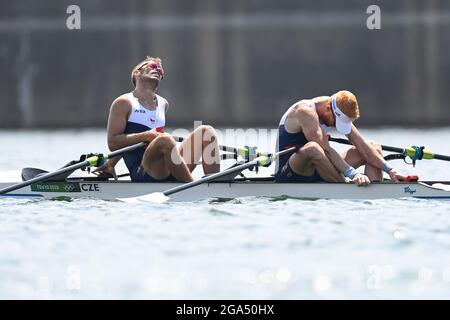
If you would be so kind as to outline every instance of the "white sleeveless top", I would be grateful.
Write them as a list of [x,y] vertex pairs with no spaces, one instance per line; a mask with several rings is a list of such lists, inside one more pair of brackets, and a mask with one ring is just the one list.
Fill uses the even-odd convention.
[[138,100],[133,94],[133,92],[130,92],[125,95],[130,102],[132,107],[130,115],[128,119],[126,133],[134,133],[154,129],[159,132],[163,132],[165,125],[165,116],[167,105],[167,101],[162,97],[156,94],[157,102],[157,108],[154,110],[150,110],[141,105]]

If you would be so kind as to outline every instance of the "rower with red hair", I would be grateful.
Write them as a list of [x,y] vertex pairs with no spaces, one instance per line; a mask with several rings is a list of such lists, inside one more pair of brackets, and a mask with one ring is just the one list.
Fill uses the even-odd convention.
[[[299,101],[290,107],[281,118],[279,129],[277,145],[279,151],[294,146],[298,146],[297,152],[291,155],[282,156],[278,160],[275,175],[276,182],[345,182],[347,178],[360,186],[365,186],[374,181],[381,181],[383,177],[383,171],[387,173],[394,182],[405,179],[384,160],[381,147],[379,144],[366,140],[352,122],[359,118],[360,114],[359,106],[355,95],[349,91],[344,90],[336,93],[331,96],[322,96],[311,99],[306,99]],[[330,146],[328,134],[333,126],[338,132],[347,136],[348,140],[353,144],[352,148],[340,154]],[[357,167],[365,165],[364,174],[356,171]]]

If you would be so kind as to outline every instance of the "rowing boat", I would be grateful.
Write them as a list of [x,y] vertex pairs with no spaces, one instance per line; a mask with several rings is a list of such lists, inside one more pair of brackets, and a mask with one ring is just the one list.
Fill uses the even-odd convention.
[[[170,198],[176,201],[193,201],[203,199],[230,199],[242,197],[288,197],[304,199],[385,199],[408,198],[450,200],[450,181],[412,181],[397,183],[386,181],[371,184],[365,187],[359,187],[352,183],[275,183],[273,176],[248,178],[242,175],[242,171],[270,165],[277,157],[294,152],[297,148],[293,146],[273,154],[261,154],[248,147],[239,148],[220,146],[222,151],[231,152],[234,159],[243,158],[230,168],[189,183],[169,182],[137,183],[126,179],[115,181],[95,176],[71,176],[73,172],[79,169],[84,170],[91,167],[99,167],[107,160],[143,146],[143,142],[114,151],[109,154],[90,154],[62,168],[52,172],[31,168],[25,168],[18,174],[0,173],[0,197],[33,198],[92,198],[108,200],[119,200],[131,203],[142,202],[154,202],[163,203]],[[422,147],[401,148],[381,145],[382,149],[397,153],[386,156],[384,160],[402,159],[411,158],[413,166],[420,159],[434,159],[450,161],[450,156],[434,153]],[[331,138],[330,141],[346,144],[351,144],[348,140]],[[236,177],[239,173],[243,177]]]
[[[437,199],[445,199],[450,200],[450,181],[425,181],[402,183],[394,183],[390,182],[374,183],[366,187],[358,187],[351,183],[275,183],[272,177],[261,177],[243,178],[239,177],[228,181],[216,181],[200,185],[195,188],[182,191],[173,195],[172,199],[176,201],[192,201],[204,199],[230,199],[242,197],[268,197],[272,198],[287,197],[306,199],[381,199],[404,198]],[[21,198],[46,198],[50,199],[73,198],[91,198],[109,200],[120,198],[135,197],[172,188],[183,184],[181,183],[171,182],[138,183],[127,180],[112,181],[114,180],[97,181],[91,177],[84,178],[76,177],[61,181],[39,182],[7,194],[0,194],[0,198],[10,197]],[[0,189],[13,185],[19,181],[0,182]]]

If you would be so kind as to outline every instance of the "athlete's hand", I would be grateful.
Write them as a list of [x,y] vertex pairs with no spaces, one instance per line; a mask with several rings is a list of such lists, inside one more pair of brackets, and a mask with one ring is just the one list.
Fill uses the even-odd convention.
[[107,160],[103,166],[99,167],[93,171],[91,172],[96,173],[108,173],[112,175],[117,182],[118,178],[115,169],[115,163],[114,166],[111,162],[111,160]]
[[359,173],[358,173],[353,177],[352,181],[358,186],[366,186],[370,184],[370,180],[369,179],[366,175]]
[[389,176],[392,181],[395,182],[403,181],[406,177],[405,176],[398,173],[395,169],[391,169],[388,173]]
[[149,143],[155,139],[160,133],[153,129],[141,133],[143,137],[144,141],[148,142]]

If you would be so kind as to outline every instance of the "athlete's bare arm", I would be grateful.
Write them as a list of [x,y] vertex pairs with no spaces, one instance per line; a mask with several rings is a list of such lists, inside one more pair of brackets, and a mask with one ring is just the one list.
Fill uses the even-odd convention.
[[[377,152],[373,146],[364,139],[362,135],[356,127],[352,123],[352,128],[350,133],[347,136],[349,140],[356,148],[366,162],[367,163],[377,168],[382,168],[382,166],[385,161],[383,157]],[[405,179],[405,176],[400,174],[394,169],[393,169],[387,173],[393,181],[397,181]]]
[[339,172],[343,173],[349,166],[344,160],[338,152],[331,147],[328,141],[328,137],[324,135],[322,130],[320,127],[319,119],[316,112],[310,108],[299,108],[294,112],[298,113],[296,117],[298,120],[305,136],[308,141],[313,141],[319,144],[324,151],[326,155],[331,162]]
[[304,108],[308,108],[308,104],[306,102],[300,101],[296,103],[294,108],[293,109],[288,115],[284,125],[286,131],[290,133],[296,133],[301,131],[302,130],[299,118],[300,113],[298,112]]
[[129,115],[131,111],[131,103],[124,97],[119,97],[112,103],[108,119],[107,134],[108,147],[112,151],[142,142],[150,142],[157,137],[158,133],[152,130],[149,130],[141,133],[129,134],[124,133]]
[[381,168],[381,167],[385,161],[382,156],[378,153],[374,147],[364,139],[362,135],[356,127],[352,124],[351,132],[347,136],[347,137],[351,143],[355,146],[358,151],[367,164],[371,165],[377,168]]

